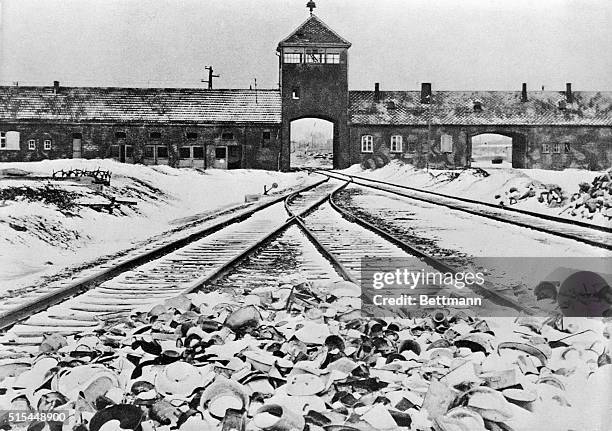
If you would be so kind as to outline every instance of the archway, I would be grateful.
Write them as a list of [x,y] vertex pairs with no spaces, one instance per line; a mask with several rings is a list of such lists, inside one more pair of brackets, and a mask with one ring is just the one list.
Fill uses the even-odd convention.
[[526,143],[525,137],[522,134],[497,132],[484,132],[475,134],[470,137],[471,143],[471,166],[483,168],[525,168]]
[[323,119],[308,117],[291,121],[290,126],[290,166],[292,169],[309,168],[333,168],[333,155],[334,123]]

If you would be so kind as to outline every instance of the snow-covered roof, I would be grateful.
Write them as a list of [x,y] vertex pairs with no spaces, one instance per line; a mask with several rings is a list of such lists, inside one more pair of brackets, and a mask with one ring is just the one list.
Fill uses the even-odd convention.
[[[612,92],[591,92],[577,91],[573,92],[573,103],[567,103],[564,109],[559,109],[559,99],[565,100],[565,92],[549,91],[540,91],[528,92],[527,101],[521,102],[521,91],[433,91],[429,105],[421,102],[421,91],[381,91],[377,103],[373,91],[350,91],[350,120],[352,124],[377,125],[425,125],[429,124],[452,125],[559,125],[612,126]],[[481,110],[474,110],[474,101],[480,101]]]
[[341,47],[348,48],[352,45],[348,41],[340,36],[335,32],[318,17],[313,14],[293,32],[279,43],[279,47],[286,46],[318,46]]
[[281,123],[281,98],[278,90],[211,89],[159,88],[61,87],[57,95],[52,87],[18,87],[0,86],[0,120],[14,120],[124,122],[191,123]]

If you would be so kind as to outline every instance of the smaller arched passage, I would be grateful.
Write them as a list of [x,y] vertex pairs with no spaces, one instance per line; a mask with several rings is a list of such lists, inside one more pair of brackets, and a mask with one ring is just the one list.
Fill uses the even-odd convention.
[[478,132],[470,135],[471,163],[471,167],[490,168],[525,168],[526,160],[526,139],[525,135],[513,132],[499,131],[490,131]]
[[290,167],[299,169],[302,168],[334,168],[334,122],[325,119],[312,117],[306,117],[290,121]]

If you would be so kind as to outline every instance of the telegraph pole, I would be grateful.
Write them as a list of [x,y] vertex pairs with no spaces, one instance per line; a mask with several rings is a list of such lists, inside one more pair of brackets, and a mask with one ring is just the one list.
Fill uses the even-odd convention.
[[208,83],[208,89],[212,89],[213,87],[213,78],[217,78],[221,76],[219,75],[215,75],[212,66],[205,66],[205,69],[208,70],[208,80],[201,80],[201,82]]

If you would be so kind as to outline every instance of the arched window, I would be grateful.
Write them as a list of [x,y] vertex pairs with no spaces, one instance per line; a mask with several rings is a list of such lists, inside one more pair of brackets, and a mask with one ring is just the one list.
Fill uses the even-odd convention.
[[361,152],[364,153],[372,153],[373,151],[373,139],[372,135],[363,135],[361,139]]
[[392,137],[391,135],[390,147],[390,151],[393,153],[402,153],[403,151],[403,137],[400,135],[393,135]]

